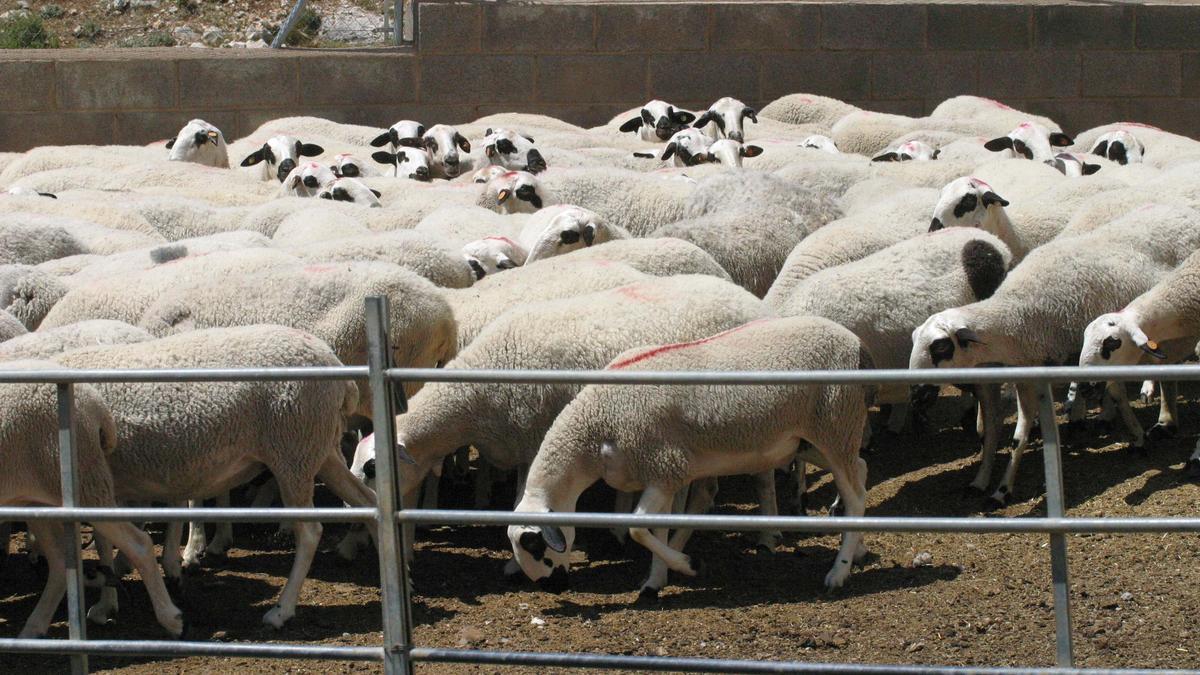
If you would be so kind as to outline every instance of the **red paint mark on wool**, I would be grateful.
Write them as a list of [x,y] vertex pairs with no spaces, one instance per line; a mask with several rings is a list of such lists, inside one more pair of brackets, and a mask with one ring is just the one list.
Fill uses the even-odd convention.
[[973,176],[970,180],[971,184],[976,187],[982,187],[986,189],[992,189],[990,185],[986,182]]
[[512,240],[504,236],[495,235],[491,236],[485,237],[485,240],[490,240],[501,241],[515,247],[517,244]]
[[988,98],[984,98],[983,100],[988,103],[997,108],[1004,110],[1013,110],[1010,106],[996,100]]
[[737,327],[730,329],[709,337],[689,342],[675,343],[655,347],[612,364],[606,369],[611,370],[621,369],[662,354],[709,343],[717,340],[755,325],[771,321],[771,319],[758,319]]
[[616,288],[616,292],[628,298],[637,302],[653,302],[659,299],[651,295],[647,294],[643,292],[643,286],[637,285],[632,285]]
[[332,271],[337,269],[335,265],[321,264],[316,265],[312,265],[304,267],[304,272],[309,273],[320,273]]

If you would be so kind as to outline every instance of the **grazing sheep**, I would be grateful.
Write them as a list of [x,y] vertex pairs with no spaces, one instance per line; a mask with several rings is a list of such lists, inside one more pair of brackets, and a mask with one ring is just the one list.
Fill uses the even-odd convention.
[[217,168],[229,168],[229,161],[226,143],[223,135],[218,128],[200,119],[193,119],[182,128],[175,138],[168,141],[166,146],[170,151],[167,160],[191,162]]
[[740,143],[745,140],[744,131],[744,121],[748,119],[757,125],[757,111],[738,100],[730,97],[723,97],[715,102],[695,120],[693,127],[700,129],[713,141],[724,138]]
[[621,228],[609,225],[593,212],[571,205],[556,205],[541,210],[530,216],[521,232],[520,241],[527,254],[525,262],[528,263],[613,240],[630,238],[628,232]]
[[0,310],[0,343],[6,342],[12,339],[25,334],[28,332],[23,323],[11,314],[4,310]]
[[489,274],[495,274],[501,271],[515,268],[524,264],[528,253],[521,245],[507,237],[495,235],[471,242],[463,246],[462,253],[477,281]]
[[1107,133],[1101,136],[1092,147],[1090,152],[1122,165],[1142,162],[1145,151],[1143,144],[1129,131],[1122,129],[1118,129]]
[[68,286],[56,276],[43,271],[37,267],[24,265],[0,265],[0,309],[15,317],[29,330],[36,330],[47,313],[68,292]]
[[502,128],[489,129],[485,133],[484,152],[487,160],[493,164],[501,166],[508,170],[524,171],[535,174],[546,170],[547,164],[539,150],[534,146],[535,142],[532,137]]
[[[0,387],[0,448],[0,506],[62,506],[56,390],[54,384],[6,384]],[[114,477],[107,462],[122,435],[104,399],[93,385],[75,384],[74,433],[78,472],[78,505],[85,507],[116,507]],[[117,545],[140,573],[159,623],[175,638],[184,632],[183,614],[172,602],[155,559],[153,543],[148,535],[127,522],[93,522],[95,535]],[[66,547],[61,526],[54,521],[29,520],[28,529],[48,563],[48,574],[44,591],[18,637],[23,639],[44,637],[66,590]],[[62,366],[51,362],[22,360],[2,364],[5,370],[63,370]],[[89,620],[108,620],[104,600],[88,612]],[[115,589],[104,589],[113,591],[110,609],[115,612]]]
[[432,126],[424,133],[421,139],[421,147],[429,153],[431,160],[431,170],[434,177],[449,179],[454,179],[465,170],[471,170],[469,156],[465,164],[461,161],[460,153],[471,153],[471,146],[469,141],[453,127],[442,124]]
[[[295,382],[121,383],[95,385],[110,407],[117,427],[116,448],[109,456],[116,500],[172,502],[213,497],[254,478],[264,467],[276,477],[285,507],[312,508],[314,479],[318,478],[341,499],[354,506],[374,507],[374,493],[349,473],[338,447],[345,419],[357,406],[357,388],[349,382],[308,380]],[[88,348],[66,353],[56,359],[69,367],[128,368],[299,367],[334,367],[342,365],[327,345],[308,333],[278,326],[251,326],[198,331],[137,344]],[[323,529],[317,522],[298,522],[293,525],[297,553],[278,603],[264,615],[263,622],[280,629],[294,614],[301,586],[307,574]],[[169,528],[163,563],[169,577],[180,578],[179,527],[175,523]]]
[[[635,514],[670,514],[677,493],[692,482],[723,475],[765,472],[790,462],[802,442],[813,444],[820,463],[829,467],[849,517],[861,517],[865,509],[867,466],[858,454],[870,391],[863,385],[754,386],[750,387],[647,385],[642,386],[591,385],[583,389],[550,426],[532,464],[516,510],[520,512],[574,512],[581,492],[600,478],[620,491],[643,490]],[[752,322],[703,339],[625,351],[608,364],[608,370],[855,370],[868,362],[856,336],[824,318],[800,317]],[[565,590],[574,528],[509,526],[508,535],[519,566],[531,580],[544,580],[551,590]],[[654,597],[666,582],[666,568],[691,576],[697,574],[690,558],[681,552],[691,532],[679,529],[668,539],[668,531],[630,528],[630,537],[651,551],[655,558],[640,594]],[[824,584],[830,589],[843,586],[853,562],[867,555],[859,532],[847,532]],[[688,512],[704,511],[712,500],[708,497],[688,506]]]
[[620,125],[619,130],[625,133],[631,133],[636,132],[641,140],[651,142],[661,142],[666,141],[695,121],[696,117],[693,113],[677,109],[669,103],[656,99],[647,103],[637,112],[635,117],[629,119]]
[[353,203],[379,209],[382,205],[378,198],[382,196],[380,191],[371,188],[354,178],[338,178],[322,188],[317,195],[319,198],[333,201]]
[[313,157],[323,154],[324,150],[321,146],[303,143],[295,138],[287,135],[279,135],[271,138],[259,149],[248,155],[241,163],[242,167],[260,166],[258,172],[260,180],[265,182],[275,180],[282,182],[297,165],[300,157]]

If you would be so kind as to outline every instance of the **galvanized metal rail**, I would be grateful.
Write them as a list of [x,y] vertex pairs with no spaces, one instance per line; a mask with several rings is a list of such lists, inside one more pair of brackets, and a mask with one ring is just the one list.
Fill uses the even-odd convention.
[[[1200,518],[1066,518],[1060,448],[1050,384],[1079,381],[1200,380],[1200,366],[1142,366],[1082,368],[1012,368],[862,371],[752,372],[542,371],[520,370],[404,369],[392,367],[387,333],[388,307],[384,297],[367,298],[368,367],[129,370],[0,370],[0,383],[54,383],[57,389],[62,507],[0,507],[1,520],[45,520],[62,522],[67,534],[68,618],[70,640],[0,639],[0,652],[69,655],[73,673],[88,672],[87,655],[180,657],[185,655],[382,662],[386,673],[411,673],[415,663],[462,663],[574,668],[619,668],[631,670],[739,673],[1008,673],[1017,672],[1078,673],[1171,673],[1184,671],[1129,669],[1075,669],[1073,663],[1066,535],[1083,533],[1200,532]],[[395,447],[394,415],[407,409],[401,381],[484,383],[718,386],[783,386],[807,384],[965,384],[1030,381],[1039,384],[1046,484],[1046,518],[793,517],[571,513],[517,513],[501,511],[405,510],[399,500],[399,466],[390,452],[376,456],[377,509],[280,509],[82,508],[77,505],[78,470],[74,434],[74,384],[98,382],[192,382],[367,379],[372,391],[378,447]],[[403,523],[432,523],[466,525],[554,524],[582,527],[661,527],[741,531],[776,530],[817,532],[868,531],[970,533],[1048,533],[1056,624],[1056,668],[995,668],[759,661],[569,653],[544,653],[428,648],[414,645]],[[373,522],[377,527],[384,643],[377,647],[212,642],[87,640],[81,565],[79,522],[113,520],[269,522]]]

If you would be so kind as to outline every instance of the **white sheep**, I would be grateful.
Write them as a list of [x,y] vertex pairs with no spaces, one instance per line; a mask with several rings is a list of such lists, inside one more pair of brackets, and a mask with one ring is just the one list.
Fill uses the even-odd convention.
[[987,141],[985,148],[994,152],[1002,152],[1007,157],[1021,157],[1041,162],[1055,158],[1053,147],[1066,147],[1073,144],[1071,137],[1061,132],[1051,131],[1039,123],[1026,121],[1021,123],[1006,135]]
[[477,281],[490,274],[495,274],[505,270],[513,269],[524,264],[528,253],[521,244],[505,236],[494,235],[467,243],[462,249],[462,253]]
[[[768,472],[790,462],[802,440],[813,444],[820,463],[829,467],[848,516],[861,517],[865,511],[867,465],[858,455],[870,388],[859,385],[810,385],[779,387],[694,387],[663,385],[637,386],[589,385],[555,419],[535,457],[516,508],[518,512],[573,512],[581,492],[600,478],[620,491],[643,490],[635,514],[669,514],[678,492],[692,482],[729,474]],[[804,317],[758,321],[699,340],[626,351],[608,364],[608,370],[855,370],[867,361],[858,341],[851,332],[823,318]],[[545,582],[550,590],[565,590],[574,528],[509,526],[508,533],[517,562],[529,578]],[[681,552],[691,531],[678,529],[668,540],[667,532],[631,527],[630,537],[651,551],[655,560],[640,593],[654,597],[666,582],[666,568],[691,576],[697,574],[690,558]],[[854,562],[868,553],[859,532],[846,532],[825,584],[830,589],[843,586]],[[706,500],[689,500],[688,512],[703,511],[711,502],[710,494]]]
[[1008,246],[1017,262],[1024,258],[1029,249],[1013,226],[1004,208],[1009,206],[1009,201],[997,194],[987,182],[975,177],[963,177],[955,180],[944,187],[934,208],[929,230],[933,232],[948,227],[968,227],[981,229],[1001,239]]
[[50,260],[90,252],[86,245],[61,225],[54,223],[51,219],[22,217],[12,213],[0,214],[0,264],[18,264],[33,265]]
[[373,208],[380,208],[383,204],[378,200],[382,195],[380,191],[369,187],[357,179],[351,178],[337,178],[332,182],[326,185],[316,194],[318,198],[335,201],[353,203]]
[[712,141],[706,134],[699,130],[692,128],[687,128],[675,133],[670,139],[660,158],[663,161],[672,160],[674,167],[688,167],[708,161],[708,149]]
[[[677,274],[703,274],[729,280],[730,276],[708,252],[688,241],[670,237],[649,237],[645,238],[633,238],[613,239],[603,244],[574,250],[565,256],[571,261],[600,261],[619,262],[630,266],[645,274],[656,276],[671,276]],[[539,269],[542,263],[549,259],[538,261]]]
[[336,177],[346,177],[350,178],[367,177],[375,177],[381,175],[379,171],[355,155],[350,153],[342,153],[334,156],[334,161],[330,168],[332,169]]
[[280,196],[307,197],[315,197],[332,184],[340,176],[330,167],[317,162],[306,162],[295,167],[283,180],[280,191]]
[[533,213],[541,209],[546,205],[557,203],[548,192],[538,177],[531,173],[523,171],[509,171],[493,178],[487,183],[477,202],[478,205],[504,214]]
[[53,359],[56,355],[79,348],[119,344],[130,344],[154,339],[153,335],[142,329],[124,322],[109,320],[90,320],[34,332],[14,338],[0,345],[0,361]]
[[667,141],[676,133],[695,121],[696,117],[693,113],[676,108],[667,102],[656,99],[648,102],[637,112],[635,117],[629,119],[620,125],[619,130],[625,133],[631,133],[636,132],[641,140],[651,142],[660,142]]
[[377,151],[372,154],[372,158],[375,162],[393,167],[392,176],[425,182],[432,180],[431,165],[431,158],[429,152],[422,148],[406,148],[394,152]]
[[816,124],[826,128],[830,127],[843,117],[860,109],[855,106],[836,99],[810,94],[799,93],[784,96],[764,106],[759,113],[761,117],[793,125]]
[[1053,158],[1044,162],[1068,177],[1079,177],[1093,174],[1097,172],[1101,169],[1101,165],[1087,163],[1084,159],[1077,155],[1070,153],[1057,153]]
[[818,134],[806,136],[800,143],[800,147],[819,150],[831,154],[840,154],[840,151],[833,140],[826,135]]
[[448,179],[453,179],[472,168],[469,155],[466,162],[463,162],[460,153],[471,153],[471,145],[467,138],[460,133],[453,127],[442,124],[432,126],[424,133],[421,139],[421,147],[428,151],[432,160],[431,168],[433,177]]
[[261,166],[256,171],[263,182],[274,180],[282,182],[297,165],[302,157],[312,157],[322,155],[325,151],[321,146],[309,143],[304,143],[291,136],[280,135],[272,137],[259,149],[249,154],[241,163],[241,167]]
[[707,136],[713,141],[725,138],[741,143],[745,140],[744,123],[746,119],[758,124],[757,111],[738,100],[730,97],[723,97],[715,102],[693,122],[694,128],[702,129]]
[[4,343],[27,333],[28,331],[22,322],[5,310],[0,310],[0,343]]
[[662,225],[684,218],[688,198],[694,188],[694,183],[670,178],[665,176],[612,168],[564,169],[549,172],[540,179],[541,184],[555,200],[543,199],[548,203],[563,203],[572,204],[594,211],[608,222],[625,228],[634,236],[646,236]]
[[629,238],[629,233],[622,228],[610,225],[593,212],[573,205],[558,205],[545,208],[530,216],[521,232],[520,241],[527,254],[525,262],[529,263],[612,240]]
[[229,168],[229,160],[225,138],[218,128],[200,119],[193,119],[182,128],[175,138],[168,141],[165,146],[170,150],[168,157],[169,161],[185,161],[218,168]]
[[530,136],[505,128],[488,128],[485,135],[484,144],[485,157],[491,164],[501,166],[508,170],[526,171],[535,174],[546,170],[547,164],[540,151],[536,148],[534,139]]
[[929,161],[937,159],[940,152],[927,143],[917,140],[911,140],[897,145],[894,149],[877,156],[871,160],[875,162],[898,162],[914,160],[919,161]]
[[308,242],[286,246],[285,249],[301,259],[315,263],[326,262],[356,262],[374,261],[392,263],[415,272],[443,288],[466,288],[472,284],[472,274],[454,248],[441,238],[427,233],[410,230],[393,231],[338,238],[314,243]]
[[485,184],[490,182],[491,180],[508,172],[509,170],[502,166],[494,164],[490,164],[479,169],[472,175],[472,182],[478,184]]
[[1090,152],[1122,165],[1142,162],[1145,151],[1143,144],[1130,131],[1119,129],[1103,134],[1094,144]]
[[373,147],[382,147],[390,144],[394,151],[401,147],[419,148],[422,144],[422,138],[425,134],[426,130],[422,124],[411,120],[401,120],[394,124],[381,134],[373,139],[369,144]]
[[[0,506],[62,506],[59,464],[57,404],[54,384],[7,384],[0,388],[0,408],[3,412],[3,422],[0,426],[0,446],[4,446],[0,467]],[[78,506],[116,507],[114,478],[107,461],[119,439],[119,431],[104,399],[93,385],[77,384],[74,388],[74,434],[78,471]],[[172,637],[179,637],[185,628],[182,612],[172,603],[154,556],[154,547],[150,537],[129,522],[92,522],[96,535],[117,545],[140,573],[158,621]],[[32,519],[27,526],[49,566],[45,589],[18,638],[44,637],[66,590],[65,542],[62,527],[56,522]],[[4,370],[63,370],[62,366],[51,362],[22,360],[2,364]],[[104,599],[88,612],[89,619],[108,618]],[[111,592],[111,610],[115,610],[115,589],[104,589]]]
[[726,167],[741,167],[743,158],[757,157],[763,153],[763,147],[755,145],[742,143],[728,139],[723,139],[713,142],[707,149],[707,161],[711,163],[718,163]]

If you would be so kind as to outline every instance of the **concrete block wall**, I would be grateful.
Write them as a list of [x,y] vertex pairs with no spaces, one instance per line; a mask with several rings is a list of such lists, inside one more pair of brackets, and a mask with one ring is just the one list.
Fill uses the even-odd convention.
[[1016,0],[976,4],[941,2],[674,2],[420,0],[415,49],[275,51],[165,49],[0,51],[0,150],[23,150],[37,145],[72,143],[145,143],[170,136],[190,117],[205,117],[235,138],[249,133],[265,120],[288,115],[317,115],[340,121],[383,127],[400,118],[457,123],[500,111],[541,112],[583,125],[596,125],[651,98],[663,98],[684,107],[701,108],[725,94],[759,106],[787,93],[805,92],[837,97],[870,109],[913,115],[927,114],[942,99],[959,93],[985,95],[1058,120],[1069,132],[1116,120],[1134,120],[1199,137],[1200,129],[1200,4],[1030,4]]

